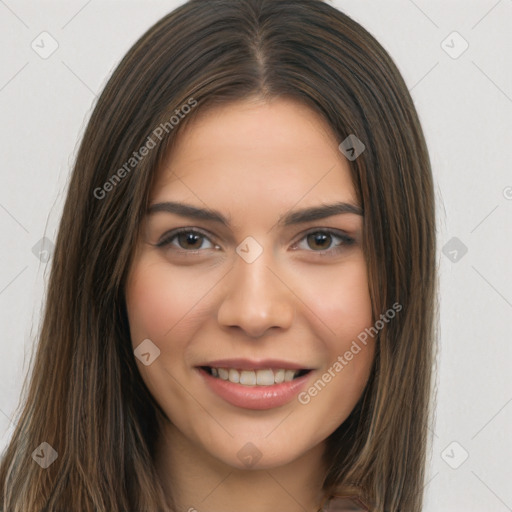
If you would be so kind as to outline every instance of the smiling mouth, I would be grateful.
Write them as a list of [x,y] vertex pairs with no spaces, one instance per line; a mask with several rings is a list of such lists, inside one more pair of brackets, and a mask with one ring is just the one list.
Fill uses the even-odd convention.
[[295,370],[287,369],[271,369],[245,370],[241,370],[233,368],[218,368],[206,366],[201,366],[201,368],[210,375],[218,379],[245,386],[271,386],[285,382],[290,382],[309,373],[312,370],[306,369]]

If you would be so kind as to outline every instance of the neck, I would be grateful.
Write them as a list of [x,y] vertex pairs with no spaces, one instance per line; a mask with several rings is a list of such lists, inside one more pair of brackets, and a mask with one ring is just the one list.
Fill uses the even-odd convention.
[[324,443],[319,444],[293,461],[281,466],[264,469],[241,469],[228,465],[209,454],[199,446],[193,443],[172,425],[167,424],[159,438],[155,464],[166,495],[179,511],[202,512],[266,512],[270,510],[285,510],[289,512],[317,512],[322,498],[322,483],[326,472],[323,461]]

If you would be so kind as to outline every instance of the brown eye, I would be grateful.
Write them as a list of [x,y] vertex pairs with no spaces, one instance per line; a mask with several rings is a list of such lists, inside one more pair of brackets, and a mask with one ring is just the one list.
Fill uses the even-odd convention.
[[307,251],[311,253],[318,253],[319,256],[335,255],[347,248],[354,245],[355,240],[344,233],[327,229],[322,229],[306,233],[303,237],[293,248]]
[[191,232],[184,232],[177,235],[177,240],[180,247],[184,249],[200,249],[203,243],[205,237],[199,233]]
[[180,229],[169,233],[163,237],[161,241],[156,246],[162,248],[171,249],[177,251],[202,251],[206,249],[216,249],[219,247],[212,243],[212,242],[208,236],[199,231],[191,229]]
[[318,250],[323,250],[328,249],[331,245],[333,236],[329,233],[321,232],[312,233],[307,236],[307,241],[308,245],[311,249]]

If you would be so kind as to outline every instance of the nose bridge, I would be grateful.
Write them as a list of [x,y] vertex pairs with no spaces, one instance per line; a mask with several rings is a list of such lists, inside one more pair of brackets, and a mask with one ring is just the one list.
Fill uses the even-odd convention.
[[[264,251],[254,260],[244,259],[243,254],[236,257],[229,281],[226,287],[218,313],[218,321],[222,326],[239,327],[251,336],[260,336],[269,329],[273,327],[288,328],[293,320],[294,305],[289,291],[271,269],[274,265],[272,251],[269,249]],[[244,247],[242,243],[239,249]]]
[[276,295],[276,287],[278,283],[275,282],[275,277],[269,269],[271,262],[268,257],[262,255],[258,259],[251,263],[239,260],[235,263],[233,283],[235,287],[235,292],[240,291],[240,297],[251,297],[256,304],[261,299],[267,303],[269,298]]

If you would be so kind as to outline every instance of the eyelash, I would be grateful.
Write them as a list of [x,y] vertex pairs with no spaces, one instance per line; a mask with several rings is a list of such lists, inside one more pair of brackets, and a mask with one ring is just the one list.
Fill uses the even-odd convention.
[[[294,243],[294,248],[311,234],[327,234],[334,238],[341,240],[340,244],[331,248],[317,251],[311,249],[307,251],[321,257],[338,253],[345,248],[354,244],[355,240],[342,232],[328,228],[315,228],[303,233],[298,241]],[[157,248],[164,248],[173,245],[172,241],[176,239],[180,234],[187,233],[201,236],[209,241],[217,250],[219,246],[213,242],[208,234],[201,230],[196,228],[178,228],[165,235],[162,240],[155,244]],[[206,249],[185,249],[174,246],[174,251],[183,254],[198,254]]]

